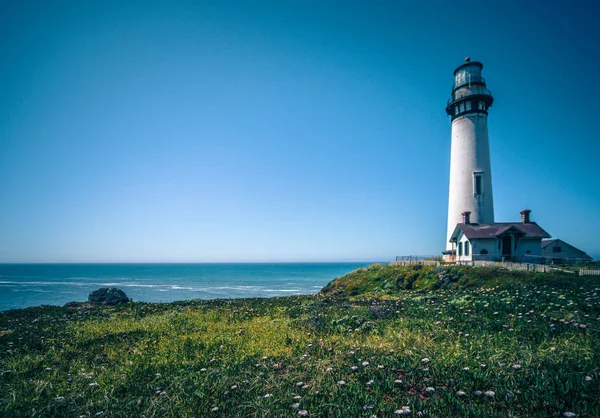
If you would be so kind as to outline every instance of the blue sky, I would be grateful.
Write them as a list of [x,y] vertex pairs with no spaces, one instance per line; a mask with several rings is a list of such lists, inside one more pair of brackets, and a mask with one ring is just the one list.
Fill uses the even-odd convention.
[[440,254],[445,246],[451,120],[443,112],[453,84],[452,72],[467,56],[484,63],[484,75],[495,98],[489,120],[496,221],[518,221],[520,209],[532,208],[532,217],[554,237],[562,239],[599,258],[600,254],[600,144],[595,102],[600,95],[600,34],[596,2],[549,2],[259,1],[14,1],[0,3],[0,262],[139,261],[277,261],[384,260],[407,254]]

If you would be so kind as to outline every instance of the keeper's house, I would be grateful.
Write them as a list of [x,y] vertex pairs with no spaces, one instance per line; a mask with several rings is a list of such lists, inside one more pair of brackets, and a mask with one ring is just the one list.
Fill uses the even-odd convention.
[[486,261],[500,261],[539,262],[542,255],[542,239],[551,237],[548,233],[534,222],[530,221],[530,210],[522,210],[521,215],[521,222],[500,222],[478,224],[470,222],[470,211],[463,212],[463,222],[456,225],[450,239],[453,251],[456,255],[455,261],[460,262],[481,260]]
[[554,239],[550,240],[543,240],[541,244],[542,255],[544,259],[556,264],[579,263],[585,263],[593,261],[592,257],[591,257],[584,252],[569,244],[559,239]]

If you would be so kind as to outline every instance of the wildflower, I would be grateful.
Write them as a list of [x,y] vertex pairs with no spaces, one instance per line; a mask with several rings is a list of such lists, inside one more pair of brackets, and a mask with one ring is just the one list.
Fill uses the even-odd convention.
[[463,391],[460,391],[460,390],[456,392],[456,395],[460,397],[464,396],[467,394]]
[[204,372],[208,369],[205,368],[200,369],[201,372]]
[[326,372],[330,372],[334,369],[332,367],[328,367],[326,370]]
[[356,366],[352,366],[351,369],[353,371],[355,371],[359,368]]
[[343,380],[339,380],[341,381],[338,381],[338,385],[339,385],[341,386],[346,384],[347,383]]
[[300,403],[295,403],[290,406],[294,409],[298,409],[300,405]]
[[520,364],[516,364],[512,365],[512,368],[516,370],[518,370],[522,367],[521,366]]
[[309,387],[309,385],[306,385],[302,386],[302,389],[308,389]]
[[365,367],[369,365],[369,362],[368,361],[364,361],[363,363],[362,361],[362,366]]
[[467,371],[471,369],[468,367],[463,367],[462,371],[463,369],[463,371]]
[[562,417],[571,418],[576,416],[576,414],[572,412],[564,412]]
[[219,410],[219,408],[218,407],[214,407],[210,410],[213,412],[215,412]]
[[491,391],[487,391],[483,394],[487,397],[491,397],[490,398],[495,396],[495,392]]
[[549,349],[553,352],[556,351],[556,347],[552,347]]
[[55,397],[54,400],[57,401],[63,401],[64,399],[64,397],[62,396],[57,396],[59,397]]
[[410,412],[410,408],[407,406],[403,406],[401,409],[397,410],[394,411],[394,414],[403,415],[409,415],[411,411]]
[[231,388],[231,390],[233,390],[237,389],[237,385],[232,385]]
[[430,361],[429,358],[424,358],[420,361],[423,363],[426,363]]
[[264,395],[264,398],[268,398],[272,397],[272,394],[266,393],[268,394]]
[[299,395],[295,395],[293,399],[297,400],[301,399],[301,396]]
[[393,382],[396,384],[402,384],[402,380],[398,379],[397,379]]
[[307,410],[302,410],[297,413],[301,416],[308,416],[309,414]]
[[591,381],[592,379],[592,377],[590,376],[586,376],[585,379],[587,381]]
[[427,387],[425,390],[426,392],[431,393],[435,392],[435,389],[432,387]]
[[305,384],[301,381],[299,382],[298,383],[297,381],[296,386],[300,387],[304,385]]
[[373,380],[369,380],[367,383],[367,385],[371,386],[375,383],[374,382]]
[[90,383],[89,386],[92,387],[99,387],[100,385],[98,383],[94,382],[92,383]]
[[477,396],[482,396],[483,394],[483,392],[479,390],[475,390],[477,391],[474,391],[474,394]]

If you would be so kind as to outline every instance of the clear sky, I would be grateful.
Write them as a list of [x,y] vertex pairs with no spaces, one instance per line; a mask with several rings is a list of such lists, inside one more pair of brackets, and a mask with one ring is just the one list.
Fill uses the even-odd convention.
[[600,131],[595,103],[600,97],[600,3],[593,1],[329,1],[325,0],[269,1],[52,1],[2,0],[0,6],[0,262],[141,261],[266,261],[387,260],[401,254],[440,254],[445,247],[451,123],[444,110],[451,91],[453,70],[468,56],[484,64],[483,74],[495,98],[489,120],[496,221],[518,221],[521,208],[532,208],[532,218],[553,235],[600,257]]

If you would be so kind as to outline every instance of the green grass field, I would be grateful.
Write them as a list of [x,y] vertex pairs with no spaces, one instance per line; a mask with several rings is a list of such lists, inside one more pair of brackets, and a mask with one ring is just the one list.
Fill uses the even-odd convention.
[[563,275],[512,273],[492,269],[448,268],[443,270],[375,265],[352,273],[329,284],[320,295],[284,298],[193,301],[164,304],[133,303],[110,307],[39,307],[0,313],[0,416],[19,416],[274,417],[314,416],[321,417],[460,416],[579,416],[600,417],[600,278]]

